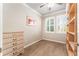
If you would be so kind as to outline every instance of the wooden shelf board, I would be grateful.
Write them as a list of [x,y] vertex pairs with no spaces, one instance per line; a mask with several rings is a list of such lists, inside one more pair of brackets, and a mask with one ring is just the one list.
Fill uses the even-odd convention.
[[69,50],[67,46],[67,51],[69,56],[74,56],[74,55],[73,51]]
[[69,57],[70,56],[74,56],[74,54],[70,49],[68,52]]
[[74,51],[74,42],[69,42],[70,45],[73,51]]
[[67,36],[67,41],[69,44],[69,40]]
[[75,16],[68,22],[67,26],[68,25],[74,22]]
[[70,42],[67,38],[67,41],[73,51],[74,51],[74,42]]
[[70,32],[68,31],[69,34],[74,35],[76,34],[74,32]]

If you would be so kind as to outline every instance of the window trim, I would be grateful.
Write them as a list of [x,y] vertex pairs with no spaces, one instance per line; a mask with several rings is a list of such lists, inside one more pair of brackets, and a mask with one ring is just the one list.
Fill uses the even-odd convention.
[[[55,17],[49,17],[45,19],[45,32],[48,33],[55,33]],[[47,31],[47,21],[53,18],[54,20],[54,26],[53,24],[54,28],[54,31]],[[51,25],[50,24],[50,26],[51,26]]]
[[[45,28],[45,33],[64,33],[65,34],[67,32],[57,32],[56,29],[56,24],[55,26],[56,22],[57,21],[55,21],[57,16],[59,16],[59,15],[55,16],[57,15],[50,17],[46,17],[45,19],[45,25],[44,23],[45,27],[44,30]],[[54,18],[54,31],[53,32],[49,31],[51,32],[47,31],[46,27],[47,27],[46,23],[47,21],[46,20],[49,18]],[[67,16],[65,14],[60,14],[60,15],[64,15]]]

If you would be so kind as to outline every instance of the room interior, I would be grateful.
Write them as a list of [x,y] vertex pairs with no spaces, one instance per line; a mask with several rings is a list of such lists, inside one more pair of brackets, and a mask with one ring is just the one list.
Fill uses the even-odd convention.
[[[78,39],[79,35],[79,25],[78,27],[79,23],[79,17],[77,17],[79,14],[79,4],[73,3],[68,3],[70,4],[66,3],[3,3],[5,4],[0,4],[0,9],[1,7],[0,12],[1,12],[0,16],[0,19],[3,19],[3,39],[0,43],[1,52],[0,54],[3,56],[78,56],[79,54],[79,37]],[[1,11],[2,9],[3,13]],[[3,14],[3,18],[2,16]]]

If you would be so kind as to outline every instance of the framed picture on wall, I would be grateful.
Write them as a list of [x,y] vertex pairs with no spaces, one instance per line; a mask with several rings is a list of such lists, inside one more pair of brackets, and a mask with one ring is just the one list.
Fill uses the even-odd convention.
[[29,16],[27,16],[26,19],[26,23],[29,25],[35,25],[35,21],[33,17]]

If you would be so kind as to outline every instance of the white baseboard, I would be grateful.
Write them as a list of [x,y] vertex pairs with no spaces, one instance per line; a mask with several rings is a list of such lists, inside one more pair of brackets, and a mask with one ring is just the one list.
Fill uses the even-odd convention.
[[35,43],[39,42],[41,39],[38,40],[33,42],[24,46],[24,48],[28,47]]
[[24,46],[24,48],[26,48],[34,44],[35,43],[39,42],[41,40],[46,40],[56,42],[64,44],[67,44],[65,42],[61,42],[61,41],[54,40],[43,38],[44,39],[40,39],[31,43]]
[[43,38],[42,40],[46,40],[56,42],[64,44],[67,44],[64,42],[55,40]]

